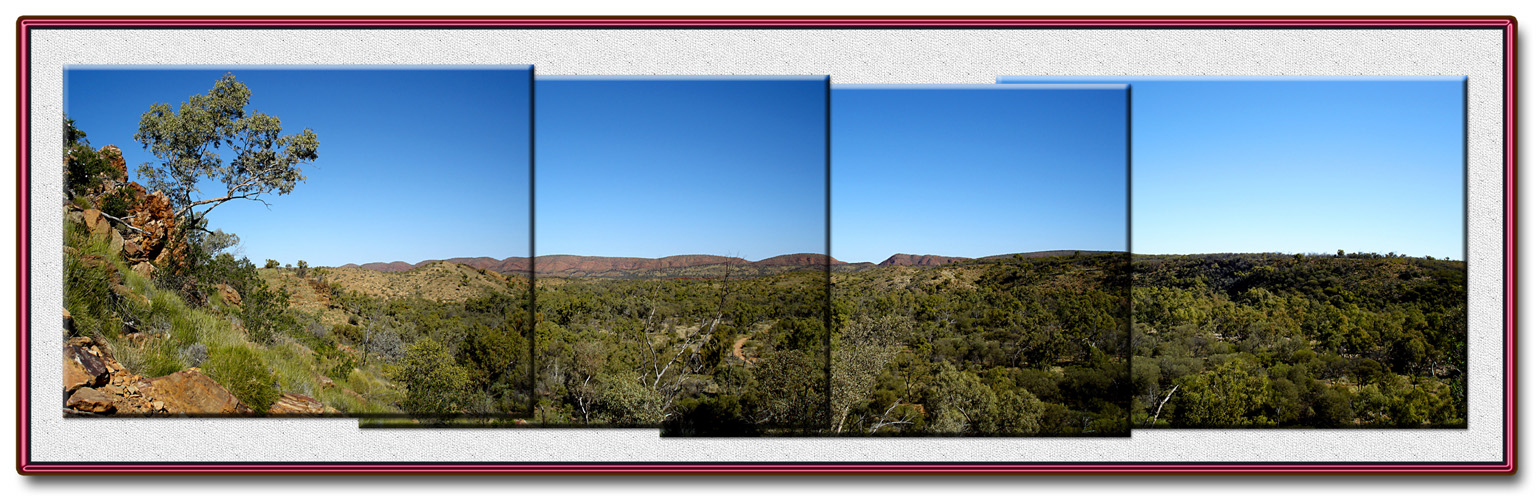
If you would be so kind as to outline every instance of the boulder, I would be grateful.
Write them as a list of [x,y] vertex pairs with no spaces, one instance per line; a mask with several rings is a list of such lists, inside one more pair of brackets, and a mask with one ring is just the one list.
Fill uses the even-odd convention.
[[93,237],[106,237],[111,228],[110,225],[99,210],[92,208],[90,209],[85,209],[82,214],[85,225]]
[[172,414],[195,415],[250,415],[254,413],[228,391],[196,367],[164,376],[147,380],[136,388],[150,400],[163,402],[165,411]]
[[146,278],[153,278],[156,268],[154,265],[148,262],[141,262],[131,267],[131,270]]
[[135,239],[124,239],[122,246],[122,253],[131,260],[140,260],[144,258],[144,250]]
[[116,399],[93,388],[85,387],[74,392],[66,402],[66,407],[77,410],[95,413],[114,413],[117,409]]
[[241,297],[237,291],[232,287],[226,284],[221,283],[216,287],[221,297],[226,304],[239,306],[241,303]]
[[112,254],[118,254],[123,252],[125,245],[124,239],[120,232],[116,229],[108,229],[109,243],[109,249]]
[[63,388],[66,393],[71,393],[83,387],[88,387],[94,383],[94,379],[84,370],[81,364],[66,356],[64,359]]
[[84,387],[93,387],[100,386],[106,383],[110,376],[105,364],[101,358],[78,346],[69,345],[64,347],[64,389],[69,392]]

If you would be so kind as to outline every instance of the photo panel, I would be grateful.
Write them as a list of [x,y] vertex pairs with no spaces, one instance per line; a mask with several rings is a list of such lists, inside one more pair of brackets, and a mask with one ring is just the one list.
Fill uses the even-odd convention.
[[847,436],[1130,436],[1128,399],[1131,258],[1128,247],[1129,106],[1127,85],[833,85],[832,233],[834,320],[830,398],[834,433]]
[[508,421],[529,414],[531,252],[532,66],[422,67],[203,67],[83,66],[65,68],[64,410],[67,416],[367,417],[406,426]]
[[536,263],[535,424],[551,426],[660,427],[665,436],[773,436],[819,434],[827,430],[827,267],[828,77],[620,77],[542,76],[537,79]]
[[1135,427],[1218,428],[1465,428],[1467,424],[1467,267],[1465,254],[1466,78],[1461,76],[1395,77],[1004,77],[999,83],[1128,83],[1133,93],[1133,205],[1134,297],[1133,418]]

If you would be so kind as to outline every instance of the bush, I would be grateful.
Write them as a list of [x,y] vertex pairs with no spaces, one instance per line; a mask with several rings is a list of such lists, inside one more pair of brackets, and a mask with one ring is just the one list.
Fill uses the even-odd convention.
[[470,398],[470,371],[458,365],[445,346],[428,336],[406,348],[406,356],[400,365],[390,366],[389,376],[399,384],[405,393],[400,405],[407,414],[440,418],[464,411]]
[[276,386],[276,377],[268,368],[255,350],[247,346],[230,346],[213,349],[203,367],[209,376],[222,385],[243,403],[259,414],[263,413],[282,396]]
[[303,260],[299,260],[297,263],[297,271],[296,273],[298,277],[302,278],[306,277],[307,272],[308,268],[307,262]]
[[264,268],[269,269],[274,269],[279,267],[280,263],[273,259],[267,259],[264,265]]
[[117,218],[123,218],[127,216],[129,211],[132,207],[134,199],[134,193],[129,187],[121,187],[109,194],[103,199],[100,209],[102,212]]
[[101,176],[111,170],[110,164],[105,158],[85,144],[77,144],[66,149],[66,186],[68,190],[78,193],[83,192],[100,183]]

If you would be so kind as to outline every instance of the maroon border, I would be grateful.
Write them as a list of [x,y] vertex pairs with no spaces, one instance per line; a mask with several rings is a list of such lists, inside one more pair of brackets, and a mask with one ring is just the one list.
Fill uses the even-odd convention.
[[[1516,336],[1517,100],[1516,18],[1509,16],[1467,17],[801,17],[419,17],[22,17],[17,19],[17,319],[17,471],[24,475],[65,474],[862,474],[1513,474],[1516,469]],[[29,202],[29,42],[32,29],[91,29],[97,28],[175,29],[179,28],[302,29],[434,29],[689,28],[830,28],[867,29],[983,28],[1142,29],[1179,28],[1221,29],[1328,28],[1501,29],[1504,35],[1504,296],[1505,441],[1502,461],[1486,463],[1017,463],[521,463],[490,464],[362,463],[39,463],[30,462],[28,377],[30,253]]]

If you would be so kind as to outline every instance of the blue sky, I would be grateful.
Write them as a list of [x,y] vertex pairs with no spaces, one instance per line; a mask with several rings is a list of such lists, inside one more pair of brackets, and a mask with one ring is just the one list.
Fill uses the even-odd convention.
[[1088,83],[1115,82],[1133,85],[1133,251],[1142,254],[1234,252],[1334,253],[1339,250],[1464,259],[1464,77],[1267,78],[1263,77],[1004,77],[999,83],[1062,82]]
[[833,85],[832,256],[848,262],[879,262],[896,253],[974,257],[1047,250],[1127,250],[1127,97],[1125,85],[1066,86],[1062,85]]
[[729,255],[754,260],[794,253],[823,253],[826,249],[826,77],[541,77],[536,78],[536,242],[538,255],[564,254],[653,258],[685,254]]
[[[244,254],[260,266],[268,257],[290,265],[301,259],[314,266],[401,260],[414,263],[426,259],[478,256],[499,258],[529,255],[529,66],[496,68],[423,67],[352,69],[269,69],[244,67],[184,69],[114,69],[102,67],[77,67],[66,70],[66,111],[96,149],[112,143],[122,149],[133,181],[138,164],[156,159],[133,139],[141,115],[155,103],[170,103],[174,110],[191,95],[206,93],[224,73],[232,73],[252,91],[247,111],[256,110],[281,118],[285,135],[311,128],[319,138],[318,161],[303,167],[307,179],[286,196],[267,195],[270,209],[257,202],[235,200],[210,212],[210,226],[240,235]],[[203,196],[222,194],[215,184],[204,184]]]

